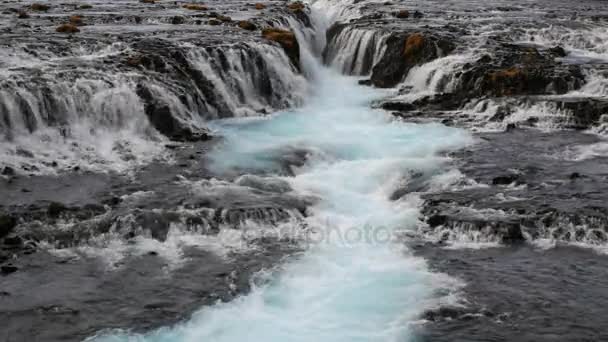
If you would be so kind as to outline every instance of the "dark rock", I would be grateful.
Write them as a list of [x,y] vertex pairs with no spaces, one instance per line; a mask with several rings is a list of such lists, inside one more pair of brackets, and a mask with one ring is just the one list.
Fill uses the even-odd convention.
[[209,140],[210,136],[206,130],[194,128],[183,122],[174,116],[169,106],[158,101],[147,87],[140,84],[137,88],[137,93],[145,104],[144,110],[151,124],[162,134],[176,141],[198,141]]
[[3,243],[7,246],[15,247],[23,245],[23,240],[21,237],[17,236],[8,236],[10,237],[6,237],[3,241]]
[[14,176],[15,174],[15,170],[11,167],[7,166],[3,168],[1,174],[7,176]]
[[184,24],[185,22],[185,18],[182,16],[174,16],[173,18],[172,16],[171,23],[174,25]]
[[431,227],[436,227],[445,225],[447,221],[447,216],[437,214],[429,217],[426,222]]
[[500,176],[493,178],[492,183],[494,185],[508,185],[518,181],[520,176],[513,174],[512,175],[508,175]]
[[508,124],[507,125],[505,131],[508,132],[514,131],[517,127],[515,123],[510,123]]
[[366,79],[362,80],[359,80],[358,83],[359,85],[370,86],[372,85],[372,83],[371,79]]
[[68,209],[67,207],[61,203],[55,202],[51,202],[48,207],[47,210],[47,215],[52,218],[57,218],[63,213],[69,210]]
[[559,46],[557,46],[550,49],[549,48],[549,52],[550,52],[556,56],[562,58],[567,56],[567,52],[566,51],[563,47]]
[[406,19],[409,18],[410,14],[409,11],[405,10],[400,10],[394,14],[396,18],[402,19]]
[[0,238],[2,238],[6,236],[11,233],[14,228],[17,224],[17,221],[15,217],[5,214],[0,214]]
[[76,25],[69,23],[65,23],[67,24],[62,24],[56,28],[56,32],[61,33],[76,33],[80,32],[80,30]]
[[257,27],[253,22],[244,20],[243,21],[239,21],[238,24],[239,27],[246,30],[253,31],[257,30]]
[[0,273],[5,276],[13,273],[18,271],[19,270],[18,267],[8,264],[10,265],[6,265],[0,266]]
[[405,34],[399,33],[394,33],[386,40],[386,49],[383,55],[376,65],[373,67],[371,79],[373,84],[378,87],[386,88],[393,87],[402,81],[412,67],[429,62],[439,57],[445,56],[452,51],[455,47],[451,41],[422,33]]

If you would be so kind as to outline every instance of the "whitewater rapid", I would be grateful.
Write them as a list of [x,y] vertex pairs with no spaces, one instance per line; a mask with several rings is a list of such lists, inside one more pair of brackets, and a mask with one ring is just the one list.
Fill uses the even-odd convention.
[[[253,173],[285,179],[299,194],[312,196],[320,200],[309,210],[307,218],[308,239],[303,242],[304,252],[286,261],[283,265],[260,276],[250,293],[230,302],[202,308],[186,322],[141,334],[124,331],[103,332],[89,340],[107,342],[130,341],[170,342],[203,341],[405,341],[414,339],[410,324],[422,311],[440,300],[439,292],[451,283],[447,277],[430,272],[424,260],[413,256],[404,246],[399,233],[415,228],[419,213],[417,196],[409,196],[397,201],[389,200],[393,191],[406,184],[414,172],[441,173],[446,160],[442,152],[462,147],[472,139],[466,132],[438,124],[414,124],[394,121],[387,112],[371,109],[370,103],[386,93],[357,85],[357,79],[343,76],[314,62],[313,93],[307,105],[302,108],[262,118],[233,119],[214,122],[212,128],[223,136],[223,141],[211,154],[211,167],[216,173],[231,174]],[[303,165],[291,167],[292,176],[285,176],[284,159],[294,151],[306,156]]]

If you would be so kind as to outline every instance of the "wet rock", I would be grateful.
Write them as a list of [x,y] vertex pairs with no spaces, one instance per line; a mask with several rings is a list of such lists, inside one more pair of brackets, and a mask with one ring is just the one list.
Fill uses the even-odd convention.
[[538,49],[516,44],[499,43],[491,46],[493,50],[492,57],[486,55],[473,64],[466,65],[460,77],[460,81],[455,92],[466,98],[487,96],[502,97],[522,95],[561,94],[580,88],[584,81],[584,77],[578,65],[566,65],[557,61],[553,53],[540,51]]
[[567,52],[566,51],[563,47],[559,46],[557,46],[550,49],[549,50],[551,53],[558,57],[562,57],[562,58],[567,56]]
[[1,174],[5,176],[14,176],[16,173],[14,169],[14,168],[7,166],[3,168]]
[[426,221],[429,226],[434,228],[435,227],[442,226],[446,224],[447,220],[447,216],[443,215],[436,214],[431,216]]
[[45,12],[49,10],[50,8],[50,6],[45,4],[37,3],[35,3],[30,6],[30,8],[31,10],[36,11],[41,11]]
[[251,21],[243,20],[244,21],[239,21],[238,24],[239,27],[246,30],[253,31],[257,30],[257,26],[252,22]]
[[13,265],[9,265],[4,265],[0,266],[0,273],[5,276],[16,272],[20,269],[19,268]]
[[300,53],[299,44],[296,37],[295,33],[291,31],[275,28],[266,28],[262,30],[262,35],[265,39],[279,43],[284,50],[287,55],[295,67],[300,68]]
[[198,4],[186,4],[182,6],[182,7],[189,10],[198,11],[207,11],[208,9],[208,7],[204,5]]
[[208,131],[202,129],[198,129],[187,124],[178,119],[172,112],[169,106],[157,100],[149,89],[143,85],[137,86],[137,93],[145,104],[144,110],[151,124],[162,134],[176,141],[198,141],[211,139]]
[[70,24],[77,26],[81,26],[84,25],[84,20],[82,16],[77,15],[73,15],[69,17],[69,20]]
[[11,233],[17,224],[17,222],[16,218],[10,215],[6,214],[0,214],[0,238],[4,238],[6,236]]
[[156,0],[139,0],[140,3],[149,4],[155,4],[156,2]]
[[434,322],[442,320],[451,319],[456,319],[462,316],[466,313],[465,309],[461,307],[451,307],[443,306],[439,308],[432,310],[428,310],[423,314],[423,318],[429,321]]
[[181,16],[173,16],[171,20],[171,24],[176,25],[184,24],[186,20],[185,17]]
[[254,6],[256,10],[262,10],[266,8],[266,5],[261,3],[256,3]]
[[396,18],[402,19],[406,19],[410,17],[410,12],[406,10],[400,10],[394,14]]
[[516,175],[504,175],[502,176],[498,176],[493,178],[492,183],[494,185],[507,185],[512,184],[518,181],[520,176]]
[[61,203],[57,202],[51,202],[48,207],[47,210],[47,215],[52,218],[57,218],[63,213],[69,210],[68,209],[67,207]]
[[400,33],[392,34],[386,41],[386,49],[383,55],[377,64],[373,67],[371,78],[372,82],[375,86],[384,88],[393,87],[402,81],[412,67],[429,62],[437,58],[449,54],[455,47],[451,41],[418,32],[419,33],[405,34]]
[[305,4],[299,1],[297,1],[289,4],[287,5],[288,9],[294,12],[302,12],[305,8]]
[[21,237],[14,235],[13,236],[9,236],[5,238],[4,238],[3,242],[5,246],[16,247],[22,246],[24,241],[23,240]]
[[80,30],[76,25],[69,23],[65,23],[67,24],[62,24],[56,28],[56,32],[63,33],[76,33],[80,32]]
[[213,26],[221,25],[223,23],[219,20],[215,19],[212,19],[208,21],[207,24]]
[[17,17],[17,18],[21,19],[25,19],[30,18],[30,16],[27,12],[23,11],[19,11]]

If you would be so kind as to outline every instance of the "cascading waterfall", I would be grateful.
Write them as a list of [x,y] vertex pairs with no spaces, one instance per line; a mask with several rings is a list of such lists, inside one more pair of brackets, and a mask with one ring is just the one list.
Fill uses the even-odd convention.
[[[423,260],[412,255],[397,238],[399,232],[415,228],[418,215],[418,201],[414,195],[395,202],[389,199],[392,192],[406,181],[410,172],[422,170],[439,170],[445,159],[438,156],[439,152],[469,144],[470,137],[462,131],[437,124],[417,125],[393,121],[387,113],[369,108],[370,102],[386,93],[358,86],[355,79],[344,77],[321,65],[314,58],[304,61],[315,75],[314,93],[307,105],[298,110],[280,113],[261,119],[234,119],[215,122],[212,127],[226,139],[211,154],[211,168],[220,173],[244,172],[259,173],[284,179],[299,193],[311,195],[322,199],[308,211],[308,230],[302,232],[305,251],[282,266],[261,276],[265,281],[256,284],[250,293],[231,302],[203,308],[192,316],[187,322],[141,334],[125,331],[103,332],[89,340],[106,342],[131,341],[312,341],[405,341],[415,339],[410,324],[423,310],[440,299],[437,290],[454,285],[454,281],[428,270]],[[292,167],[293,176],[280,176],[284,153],[295,149],[305,151],[303,165]]]
[[176,132],[164,131],[167,125],[152,118],[170,116],[176,126],[195,132],[205,130],[207,120],[230,117],[259,115],[276,110],[300,105],[306,92],[307,81],[298,72],[279,46],[259,43],[233,43],[203,48],[189,42],[170,42],[159,39],[122,44],[83,46],[81,51],[72,47],[69,53],[71,57],[63,57],[64,51],[50,51],[32,56],[26,47],[15,46],[4,52],[0,72],[4,77],[0,84],[0,155],[8,166],[30,173],[51,173],[75,167],[100,171],[126,171],[157,158],[165,158],[162,144]]

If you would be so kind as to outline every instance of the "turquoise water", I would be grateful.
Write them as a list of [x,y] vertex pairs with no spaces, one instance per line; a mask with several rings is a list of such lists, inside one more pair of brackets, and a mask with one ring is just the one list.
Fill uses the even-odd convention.
[[305,165],[293,169],[294,177],[284,177],[298,193],[314,195],[322,200],[310,210],[307,220],[316,233],[314,240],[303,253],[270,273],[267,282],[233,301],[202,308],[187,322],[142,334],[131,334],[122,330],[92,338],[102,342],[117,341],[181,342],[202,341],[233,342],[252,341],[268,342],[303,341],[351,342],[386,341],[410,341],[415,339],[410,322],[416,319],[444,284],[441,277],[430,272],[422,259],[412,256],[402,244],[387,238],[397,231],[414,228],[418,215],[418,202],[414,199],[389,201],[390,193],[407,181],[407,175],[413,171],[440,171],[444,160],[438,156],[439,152],[457,148],[469,143],[470,138],[465,132],[436,124],[411,124],[392,121],[388,113],[370,109],[369,102],[382,96],[381,92],[357,85],[356,79],[341,76],[319,66],[312,97],[307,106],[295,111],[280,113],[267,118],[233,120],[213,123],[215,127],[226,139],[211,155],[211,167],[217,172],[262,172],[270,174],[280,171],[280,159],[290,151],[306,151],[307,157]]

